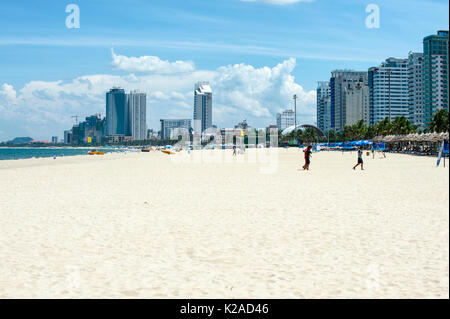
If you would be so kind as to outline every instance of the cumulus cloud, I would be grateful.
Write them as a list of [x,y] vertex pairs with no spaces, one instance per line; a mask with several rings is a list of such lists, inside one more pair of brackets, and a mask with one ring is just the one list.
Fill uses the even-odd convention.
[[195,67],[193,62],[189,61],[180,61],[170,62],[166,60],[162,60],[156,56],[152,56],[130,57],[115,54],[114,49],[111,49],[112,60],[111,64],[114,68],[128,72],[152,73],[161,74],[167,74],[188,73],[194,71]]
[[299,84],[295,83],[294,78],[290,73],[294,70],[296,63],[296,59],[290,58],[272,68],[268,67],[256,68],[250,65],[243,64],[221,67],[217,70],[216,76],[212,82],[214,90],[214,95],[219,104],[230,107],[251,118],[263,118],[270,122],[274,116],[274,114],[290,106],[293,94],[299,95],[299,110],[304,110],[306,115],[308,108],[312,110],[315,102],[315,91],[306,92]]
[[2,97],[10,102],[15,101],[16,97],[16,92],[12,86],[6,83],[4,83],[1,88],[0,92],[0,96],[2,96]]
[[242,0],[240,1],[247,2],[261,2],[273,4],[279,5],[283,5],[295,3],[302,2],[313,2],[316,0]]
[[247,64],[239,64],[224,66],[214,70],[195,70],[180,74],[137,74],[113,75],[103,74],[82,76],[69,81],[32,81],[25,84],[23,88],[17,91],[10,85],[5,83],[0,86],[0,128],[12,136],[26,135],[41,139],[56,135],[62,136],[63,131],[70,128],[73,123],[72,115],[78,115],[82,118],[92,114],[105,112],[105,94],[112,86],[119,86],[128,91],[136,89],[147,92],[147,121],[149,128],[159,129],[159,118],[192,118],[194,84],[198,81],[209,81],[213,89],[213,123],[221,127],[232,127],[239,121],[246,119],[253,127],[262,127],[276,123],[275,117],[277,112],[292,106],[292,95],[298,94],[297,107],[300,123],[313,123],[315,115],[315,91],[306,91],[300,84],[296,83],[292,72],[296,65],[296,59],[290,58],[272,67],[267,66],[258,68]]

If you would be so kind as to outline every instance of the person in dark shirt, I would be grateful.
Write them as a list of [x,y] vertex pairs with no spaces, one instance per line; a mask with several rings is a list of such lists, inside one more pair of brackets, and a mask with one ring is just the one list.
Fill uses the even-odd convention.
[[305,165],[303,167],[304,170],[309,170],[310,160],[310,159],[312,156],[312,147],[310,144],[304,151],[305,155]]
[[358,151],[358,160],[357,164],[353,167],[354,171],[358,165],[361,165],[361,170],[364,170],[363,165],[363,147],[360,147]]

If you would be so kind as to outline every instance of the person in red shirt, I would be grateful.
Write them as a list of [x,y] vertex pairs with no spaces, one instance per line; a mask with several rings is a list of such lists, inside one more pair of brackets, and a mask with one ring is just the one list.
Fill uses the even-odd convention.
[[310,145],[303,151],[305,154],[305,165],[303,167],[304,170],[309,170],[310,160],[310,159],[312,156],[312,146]]

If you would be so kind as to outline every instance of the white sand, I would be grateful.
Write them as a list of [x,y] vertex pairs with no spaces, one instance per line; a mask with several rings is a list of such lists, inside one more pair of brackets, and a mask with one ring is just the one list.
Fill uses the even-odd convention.
[[313,155],[311,172],[299,171],[302,154],[298,149],[280,150],[277,171],[272,174],[260,174],[260,167],[268,164],[248,163],[203,164],[174,164],[167,155],[160,153],[111,154],[95,157],[84,156],[12,161],[0,161],[0,298],[92,298],[96,297],[181,298],[428,298],[449,298],[449,168],[436,168],[436,158],[389,154],[387,159],[365,157],[366,171],[351,170],[357,158],[355,153],[324,152]]

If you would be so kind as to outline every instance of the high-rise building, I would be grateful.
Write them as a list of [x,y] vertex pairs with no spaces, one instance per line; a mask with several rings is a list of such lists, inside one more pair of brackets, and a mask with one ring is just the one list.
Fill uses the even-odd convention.
[[321,130],[325,132],[330,130],[331,110],[330,86],[330,83],[326,81],[319,81],[317,89],[317,125]]
[[373,125],[383,120],[387,117],[392,121],[397,117],[403,116],[409,118],[409,100],[408,77],[408,59],[399,59],[390,57],[378,67],[370,68],[368,73],[370,110],[370,124]]
[[85,118],[85,122],[81,122],[79,125],[81,129],[79,135],[79,143],[99,143],[102,141],[104,134],[104,128],[106,120],[101,118],[101,114],[97,114]]
[[119,135],[124,136],[131,136],[133,140],[145,140],[147,135],[146,128],[146,94],[138,91],[133,91],[128,94],[121,88],[112,88],[106,95],[106,135],[109,136]]
[[212,127],[212,90],[208,82],[199,82],[195,84],[194,99],[194,112],[193,116],[194,124],[194,129],[195,133],[200,134],[204,132],[207,129]]
[[289,109],[277,114],[277,125],[278,129],[282,131],[289,127],[294,126],[295,124],[295,112],[292,110]]
[[191,128],[191,120],[189,119],[162,119],[160,120],[161,124],[161,139],[176,139],[179,137],[176,135],[183,133],[181,130],[185,131],[190,132]]
[[431,35],[424,38],[423,42],[424,50],[423,73],[423,99],[424,125],[428,124],[432,120],[434,113],[442,109],[449,110],[449,53],[448,49],[449,33],[448,31],[438,31],[436,35]]
[[420,129],[424,129],[423,114],[423,53],[410,52],[408,56],[408,81],[409,103],[409,120]]
[[64,133],[64,144],[72,144],[72,130],[65,130]]
[[332,72],[330,80],[330,128],[340,132],[346,124],[347,115],[346,88],[356,83],[367,83],[367,72],[362,71],[344,70],[336,70]]
[[348,83],[344,90],[344,107],[342,112],[345,116],[343,126],[355,124],[361,120],[363,120],[365,125],[368,125],[370,121],[369,98],[369,90],[368,85],[364,78],[356,82],[352,82]]
[[52,143],[57,144],[58,142],[58,137],[56,136],[52,136]]
[[127,105],[128,97],[124,90],[120,88],[114,88],[106,93],[106,135],[110,136],[115,135],[130,135],[128,121],[129,121],[128,116],[129,114]]
[[145,140],[147,137],[146,114],[146,94],[138,91],[131,91],[128,96],[128,100],[129,124],[129,132],[134,140]]

